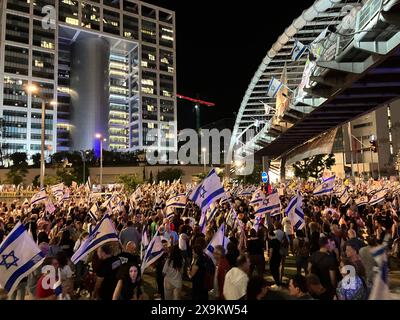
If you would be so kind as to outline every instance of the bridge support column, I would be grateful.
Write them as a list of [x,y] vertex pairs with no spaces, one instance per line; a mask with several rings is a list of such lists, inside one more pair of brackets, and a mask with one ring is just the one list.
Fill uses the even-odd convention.
[[286,157],[282,157],[281,159],[280,170],[280,179],[281,183],[285,183],[286,177],[286,167],[285,169],[286,163]]
[[270,165],[271,161],[268,156],[263,156],[262,159],[262,167],[263,171],[268,172],[270,168]]

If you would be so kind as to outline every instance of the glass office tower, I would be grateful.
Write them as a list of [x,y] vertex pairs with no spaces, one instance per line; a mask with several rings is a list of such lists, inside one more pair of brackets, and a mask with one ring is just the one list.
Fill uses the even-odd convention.
[[[60,151],[92,149],[95,142],[95,134],[100,133],[107,139],[106,148],[123,151],[145,150],[151,147],[160,150],[175,150],[177,128],[176,99],[175,14],[171,11],[138,1],[126,0],[0,0],[0,93],[1,149],[4,156],[18,151],[27,152],[29,156],[40,152],[41,120],[41,102],[43,97],[46,103],[45,134],[47,155]],[[25,85],[36,84],[40,89],[40,97],[26,92]],[[55,13],[55,20],[51,21],[52,7]]]

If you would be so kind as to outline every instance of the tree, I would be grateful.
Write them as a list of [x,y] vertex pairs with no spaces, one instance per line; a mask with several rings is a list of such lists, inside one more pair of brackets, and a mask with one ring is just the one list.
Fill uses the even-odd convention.
[[[74,152],[62,152],[56,153],[52,155],[52,164],[56,171],[57,177],[68,186],[72,184],[72,181],[83,181],[83,160],[81,152],[76,151]],[[85,181],[89,175],[89,169],[86,164],[85,177]],[[90,159],[91,155],[89,151],[89,155],[85,155],[87,159]]]
[[138,180],[135,175],[131,175],[127,174],[128,175],[119,175],[117,181],[119,183],[124,185],[124,188],[125,190],[130,192],[136,189],[137,185],[139,184]]
[[306,180],[311,177],[316,179],[319,178],[325,169],[330,169],[335,163],[335,159],[333,154],[325,155],[327,154],[318,155],[308,158],[304,159],[293,164],[294,171],[294,175],[299,178],[305,179]]
[[9,157],[12,163],[12,164],[7,174],[7,182],[11,184],[18,185],[22,183],[28,171],[27,154],[18,152],[10,155]]
[[177,168],[168,168],[159,172],[157,176],[157,180],[160,181],[169,181],[171,182],[180,178],[183,176],[183,172],[181,169]]
[[251,174],[242,176],[237,176],[237,179],[240,183],[245,184],[253,184],[255,185],[260,184],[261,180],[261,174],[263,170],[262,165],[260,164],[255,164],[254,167],[253,171]]
[[32,167],[35,168],[40,168],[41,158],[41,154],[39,153],[32,155],[32,159],[33,163]]

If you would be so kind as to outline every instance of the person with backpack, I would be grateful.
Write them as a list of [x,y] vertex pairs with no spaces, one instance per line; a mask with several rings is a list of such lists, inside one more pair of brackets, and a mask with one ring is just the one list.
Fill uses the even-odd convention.
[[296,260],[296,264],[297,274],[301,274],[303,268],[305,275],[307,275],[308,271],[308,262],[310,254],[310,246],[309,241],[305,236],[303,230],[297,230],[296,233],[296,237],[293,241],[293,252],[295,256]]

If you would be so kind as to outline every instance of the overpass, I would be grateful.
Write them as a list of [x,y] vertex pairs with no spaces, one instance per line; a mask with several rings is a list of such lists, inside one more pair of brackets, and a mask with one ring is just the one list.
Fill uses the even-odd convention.
[[[229,150],[242,157],[255,156],[266,156],[270,159],[282,158],[297,147],[329,130],[371,111],[400,97],[400,0],[370,0],[366,1],[318,0],[310,7],[287,28],[268,52],[251,81],[241,104],[237,117]],[[283,96],[286,101],[278,107],[276,97],[268,94],[272,78],[281,79],[288,88]],[[309,49],[296,62],[292,58],[292,53],[295,43],[301,43]],[[253,136],[246,137],[250,131],[254,132]]]

